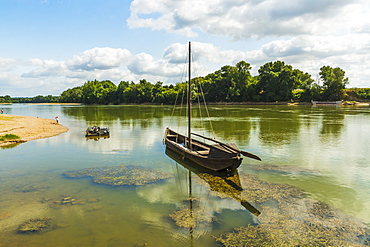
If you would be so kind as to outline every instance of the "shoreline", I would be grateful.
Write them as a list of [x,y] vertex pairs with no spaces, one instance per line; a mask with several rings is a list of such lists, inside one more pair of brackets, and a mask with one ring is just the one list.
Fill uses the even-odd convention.
[[[265,102],[252,102],[247,101],[243,102],[208,102],[207,105],[226,105],[224,106],[233,105],[277,105],[298,106],[305,106],[312,105],[312,103],[310,102],[291,102],[287,101]],[[98,104],[93,104],[73,103],[0,103],[0,105],[24,104],[31,105],[72,105],[76,106],[81,105],[100,105]],[[343,101],[342,105],[362,106],[366,106],[370,105],[370,101]],[[153,103],[149,102],[146,102],[142,103],[122,103],[117,105],[172,105],[174,104]],[[107,104],[110,105],[115,105],[113,104]]]
[[0,105],[5,105],[20,104],[41,105],[82,105],[82,103],[0,103]]
[[22,143],[33,140],[46,138],[58,135],[67,131],[68,131],[68,128],[56,123],[56,121],[52,119],[48,119],[35,117],[14,115],[4,114],[0,114],[0,136],[7,134],[11,134],[19,136],[21,138],[9,140],[0,141],[0,147],[20,143]]

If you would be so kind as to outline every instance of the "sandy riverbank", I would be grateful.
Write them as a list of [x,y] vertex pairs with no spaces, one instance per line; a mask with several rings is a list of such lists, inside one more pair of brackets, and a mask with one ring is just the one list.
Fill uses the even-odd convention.
[[64,132],[68,131],[68,128],[56,123],[56,121],[52,119],[36,118],[38,117],[21,116],[5,114],[0,114],[0,136],[7,134],[11,134],[16,135],[20,137],[19,139],[13,140],[0,141],[0,146],[5,146],[17,143],[38,139],[50,137],[58,135]]

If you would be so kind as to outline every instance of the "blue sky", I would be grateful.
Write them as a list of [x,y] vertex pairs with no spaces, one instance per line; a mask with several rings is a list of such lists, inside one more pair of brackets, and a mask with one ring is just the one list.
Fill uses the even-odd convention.
[[310,73],[314,80],[322,66],[341,67],[350,81],[350,87],[370,87],[370,20],[368,16],[370,4],[367,0],[252,0],[115,0],[0,0],[0,95],[21,96],[58,95],[66,89],[81,85],[88,80],[110,80],[117,84],[123,80],[138,82],[142,78],[151,82],[162,81],[166,84],[180,81],[186,54],[186,43],[192,40],[197,76],[202,76],[215,71],[225,65],[235,65],[239,60],[244,60],[252,65],[252,74],[257,75],[258,68],[267,62],[281,60],[297,69]]

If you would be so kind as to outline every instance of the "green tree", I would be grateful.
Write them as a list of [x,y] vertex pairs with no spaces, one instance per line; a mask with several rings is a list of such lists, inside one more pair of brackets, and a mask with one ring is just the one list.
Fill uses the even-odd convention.
[[113,102],[111,103],[117,104],[126,103],[127,101],[125,97],[125,93],[124,93],[126,89],[130,86],[130,83],[127,81],[121,81],[118,86],[117,89],[114,94],[115,94],[115,102]]
[[260,100],[269,102],[276,101],[287,101],[293,99],[293,90],[299,88],[303,85],[303,80],[305,84],[313,83],[309,79],[308,74],[305,74],[297,69],[293,69],[291,65],[287,65],[281,61],[276,61],[267,63],[260,67],[259,72],[257,89],[258,89],[260,96]]
[[0,96],[0,103],[12,103],[12,100],[10,96],[8,95],[4,95],[6,96]]
[[205,93],[206,100],[210,102],[215,102],[230,101],[232,97],[229,96],[234,95],[236,90],[234,88],[235,82],[232,78],[233,75],[235,75],[235,67],[227,65],[228,66],[224,66],[219,70],[215,71],[215,72],[210,74],[205,77],[203,82],[203,86]]
[[60,96],[60,102],[65,103],[81,103],[82,101],[82,87],[80,86],[69,89],[68,89],[62,92]]
[[82,99],[83,103],[92,104],[107,104],[111,102],[113,92],[117,90],[117,86],[112,82],[108,80],[102,81],[101,82],[96,80],[92,81],[89,81],[85,83],[82,87]]
[[230,90],[232,92],[229,96],[230,100],[235,102],[239,102],[248,100],[250,97],[249,93],[251,88],[247,89],[249,85],[253,85],[253,78],[250,73],[250,71],[252,68],[249,63],[246,62],[242,60],[236,64],[234,72],[231,79],[232,83],[232,86]]
[[138,86],[139,92],[139,101],[140,103],[149,102],[153,102],[153,90],[154,86],[151,83],[144,79],[143,79],[139,81],[139,88]]
[[333,68],[329,66],[323,66],[320,70],[319,74],[323,84],[322,100],[340,100],[342,97],[342,91],[349,82],[348,78],[346,77],[345,76],[345,71],[344,71],[338,67],[337,68]]

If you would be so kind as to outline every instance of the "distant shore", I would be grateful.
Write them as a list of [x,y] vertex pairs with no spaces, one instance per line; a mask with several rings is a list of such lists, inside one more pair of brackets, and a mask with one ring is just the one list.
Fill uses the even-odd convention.
[[20,137],[19,139],[14,139],[10,140],[0,141],[0,146],[6,146],[18,143],[26,142],[32,140],[46,138],[58,135],[67,131],[69,129],[57,123],[56,120],[25,116],[12,115],[6,114],[0,114],[0,136],[3,136],[7,134],[11,134],[16,135]]
[[[207,102],[207,105],[261,105],[282,105],[299,106],[303,106],[312,105],[312,103],[310,102],[295,102],[281,101],[278,101],[274,102]],[[39,105],[86,105],[82,103],[13,103],[15,104],[20,104]],[[370,102],[365,101],[361,102],[353,101],[343,101],[343,105],[365,106],[366,106],[370,105]],[[144,103],[124,103],[119,105],[165,105],[160,103],[154,103],[146,102]],[[11,105],[12,103],[0,103],[0,105]],[[171,104],[164,104],[167,105],[173,105]],[[97,104],[91,104],[94,105],[99,105]],[[198,103],[193,103],[196,104]]]
[[41,105],[82,105],[82,103],[0,103],[0,105],[5,105],[20,104],[26,104]]

